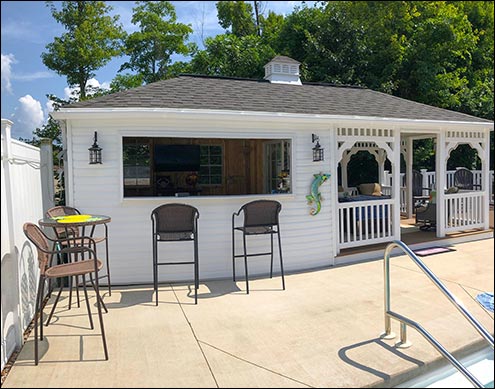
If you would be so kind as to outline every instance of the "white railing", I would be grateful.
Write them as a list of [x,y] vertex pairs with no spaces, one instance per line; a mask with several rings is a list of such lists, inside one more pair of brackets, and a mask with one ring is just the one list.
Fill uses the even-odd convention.
[[[400,210],[401,214],[407,212],[406,199],[407,194],[406,189],[403,185],[400,189]],[[392,187],[390,186],[382,186],[382,194],[390,196],[392,196]]]
[[[420,169],[423,176],[423,187],[431,188],[435,182],[436,172],[432,171],[429,172],[424,169]],[[454,175],[457,170],[450,170],[446,172],[446,186],[449,187],[454,186]],[[474,178],[473,180],[475,185],[482,185],[482,170],[471,170],[473,174]],[[384,183],[383,184],[388,186],[392,186],[392,173],[385,171]],[[492,169],[490,172],[490,194],[492,194],[492,189],[494,177],[494,172]],[[400,173],[401,181],[401,186],[405,186],[405,173]]]
[[453,194],[446,194],[444,199],[445,211],[444,225],[446,233],[484,227],[484,203],[483,199],[486,192],[475,191],[465,192]]
[[[436,181],[436,171],[427,172],[426,169],[420,169],[423,176],[423,188],[432,188]],[[484,190],[482,183],[482,170],[472,170],[473,176],[473,182],[474,186],[473,190],[478,191]],[[405,179],[405,173],[400,173],[401,187],[401,212],[406,212]],[[493,169],[490,173],[489,185],[488,190],[489,196],[489,200],[493,205],[494,201],[493,185],[494,179],[494,172]],[[446,188],[454,186],[454,175],[457,170],[450,170],[446,172]],[[383,187],[392,187],[392,174],[385,170]],[[402,193],[404,190],[404,196]]]
[[394,229],[393,222],[394,218],[393,199],[383,200],[361,201],[338,203],[339,230],[339,248],[345,248],[373,244],[377,243],[388,242],[394,239],[393,233]]

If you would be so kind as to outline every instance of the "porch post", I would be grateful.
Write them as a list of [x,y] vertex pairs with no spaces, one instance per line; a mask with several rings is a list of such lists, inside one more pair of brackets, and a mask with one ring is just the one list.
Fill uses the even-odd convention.
[[46,138],[41,138],[40,152],[41,166],[40,170],[41,176],[42,191],[42,195],[43,213],[54,206],[54,186],[53,163],[53,152],[52,139]]
[[[431,184],[430,186],[427,174],[427,169],[423,169],[425,168],[419,170],[422,176],[422,188],[430,188],[431,190]],[[433,183],[435,183],[436,179],[437,178],[434,178]],[[425,195],[423,190],[421,194],[424,195]],[[429,193],[425,194],[428,195],[428,194]]]
[[348,187],[348,171],[347,171],[349,159],[349,153],[345,150],[344,153],[340,162],[341,162],[341,169],[342,187],[344,188],[344,192]]
[[437,136],[436,153],[436,186],[435,184],[436,192],[436,214],[437,221],[436,225],[437,229],[436,231],[437,237],[445,237],[445,227],[446,213],[444,199],[444,192],[446,185],[446,168],[448,157],[446,146],[446,138],[445,129],[442,128]]
[[413,214],[413,179],[412,175],[413,161],[413,138],[409,137],[406,144],[406,192],[407,218],[412,218]]
[[483,218],[484,230],[489,229],[489,214],[490,192],[490,134],[490,130],[484,130],[483,151],[484,157],[479,156],[481,160],[482,174],[482,183],[483,199],[483,203],[482,207],[483,211]]
[[377,152],[376,158],[378,165],[378,182],[383,185],[383,180],[385,169],[384,171],[385,163],[387,156],[385,150],[381,149],[380,148]]
[[401,149],[400,131],[397,127],[394,131],[394,135],[393,154],[391,159],[393,162],[392,171],[393,169],[392,188],[392,196],[394,201],[393,224],[393,229],[394,239],[401,240],[400,231],[400,216],[401,218],[400,209],[400,184],[401,186],[400,173]]

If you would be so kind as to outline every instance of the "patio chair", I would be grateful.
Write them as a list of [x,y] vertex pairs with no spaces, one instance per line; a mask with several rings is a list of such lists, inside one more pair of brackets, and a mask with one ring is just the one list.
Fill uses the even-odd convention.
[[[281,203],[271,200],[255,200],[242,206],[238,212],[233,213],[232,218],[232,252],[233,274],[233,281],[236,282],[235,259],[240,257],[244,258],[246,286],[246,291],[249,295],[249,285],[247,261],[248,257],[271,255],[270,278],[273,276],[273,235],[277,233],[278,239],[282,287],[285,291],[285,285],[283,265],[281,242],[279,220],[279,216],[281,209]],[[247,254],[246,240],[247,236],[256,235],[265,235],[269,233],[271,240],[271,251],[262,253]],[[242,231],[243,241],[243,254],[235,255],[235,231]],[[242,211],[244,214],[244,221],[242,226],[235,226],[235,217],[240,216]]]
[[[413,203],[415,209],[420,206],[425,205],[425,202],[428,200],[431,189],[423,187],[423,174],[416,170],[412,170],[412,185]],[[428,191],[428,195],[424,195],[424,191]]]
[[[90,325],[91,329],[94,329],[85,280],[85,276],[94,274],[96,280],[93,284],[94,289],[97,296],[97,306],[105,357],[108,361],[108,353],[101,309],[102,301],[99,293],[98,272],[103,266],[101,261],[96,258],[96,252],[89,246],[94,245],[93,239],[86,237],[81,237],[81,242],[85,244],[73,246],[68,245],[69,240],[67,239],[56,241],[49,238],[43,232],[36,224],[30,223],[25,223],[23,229],[25,236],[36,246],[38,255],[38,263],[40,271],[40,275],[35,307],[34,324],[34,328],[35,332],[34,337],[35,345],[34,349],[35,365],[38,365],[39,360],[38,349],[38,315],[40,323],[39,327],[40,333],[40,340],[43,340],[43,302],[45,281],[65,277],[82,276],[83,280],[83,286]],[[55,265],[50,265],[53,255],[65,254],[81,256],[81,260],[65,264]],[[52,250],[49,248],[53,245],[49,242],[56,243],[67,244],[63,249],[61,245],[54,245],[58,249]],[[54,304],[55,306],[63,289],[63,283]],[[89,255],[89,259],[84,259],[86,253]],[[53,309],[49,317],[53,314]]]
[[416,224],[423,223],[419,228],[423,231],[428,231],[428,230],[436,228],[436,203],[429,202],[424,205],[416,208]]
[[[90,235],[95,243],[105,242],[106,266],[106,274],[100,276],[100,278],[107,278],[108,286],[109,296],[111,296],[111,285],[110,272],[109,261],[108,238],[108,226],[104,224],[105,231],[104,236],[98,237],[93,237],[95,226],[91,229]],[[82,213],[76,208],[68,206],[56,206],[49,209],[45,212],[46,217],[52,217],[72,215],[77,215]],[[62,227],[53,229],[58,240],[66,238],[66,229]],[[74,228],[69,229],[69,234],[76,237],[80,234],[79,230]],[[94,247],[95,252],[97,247]],[[78,307],[79,305],[79,299],[78,301]]]
[[462,190],[472,190],[476,187],[481,189],[481,185],[474,184],[474,177],[473,172],[466,168],[458,168],[454,174],[454,186]]
[[[151,215],[152,225],[153,259],[153,275],[156,304],[158,307],[158,266],[165,265],[177,265],[194,264],[194,270],[195,305],[197,303],[197,291],[199,287],[199,270],[198,247],[198,225],[199,211],[194,207],[189,205],[173,203],[159,206],[153,210]],[[180,241],[193,241],[194,245],[194,260],[189,262],[159,262],[158,255],[158,243],[167,242],[178,242]]]
[[[416,224],[423,223],[419,228],[424,231],[436,228],[436,203],[432,201],[433,199],[432,197],[429,201],[423,205],[416,208]],[[458,193],[459,189],[455,186],[446,189],[444,194],[451,194]],[[450,208],[447,206],[447,219],[449,219]],[[432,191],[432,196],[435,194]]]

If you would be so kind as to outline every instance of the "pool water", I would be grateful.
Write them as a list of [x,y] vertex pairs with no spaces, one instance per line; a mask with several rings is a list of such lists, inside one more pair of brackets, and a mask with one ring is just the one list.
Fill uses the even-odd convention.
[[[473,386],[458,370],[451,366],[447,366],[413,379],[396,387],[404,388],[472,388]],[[494,352],[490,347],[460,360],[463,365],[483,384],[485,388],[494,388]]]

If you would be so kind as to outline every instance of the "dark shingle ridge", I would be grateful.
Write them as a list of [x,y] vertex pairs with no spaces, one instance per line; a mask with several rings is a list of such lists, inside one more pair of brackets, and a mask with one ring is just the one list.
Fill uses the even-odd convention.
[[[212,75],[199,74],[191,73],[181,73],[177,76],[180,77],[185,77],[204,78],[223,79],[227,80],[231,80],[248,81],[254,82],[269,83],[269,80],[261,79],[257,79],[241,77],[232,76]],[[166,80],[161,80],[164,81]]]

